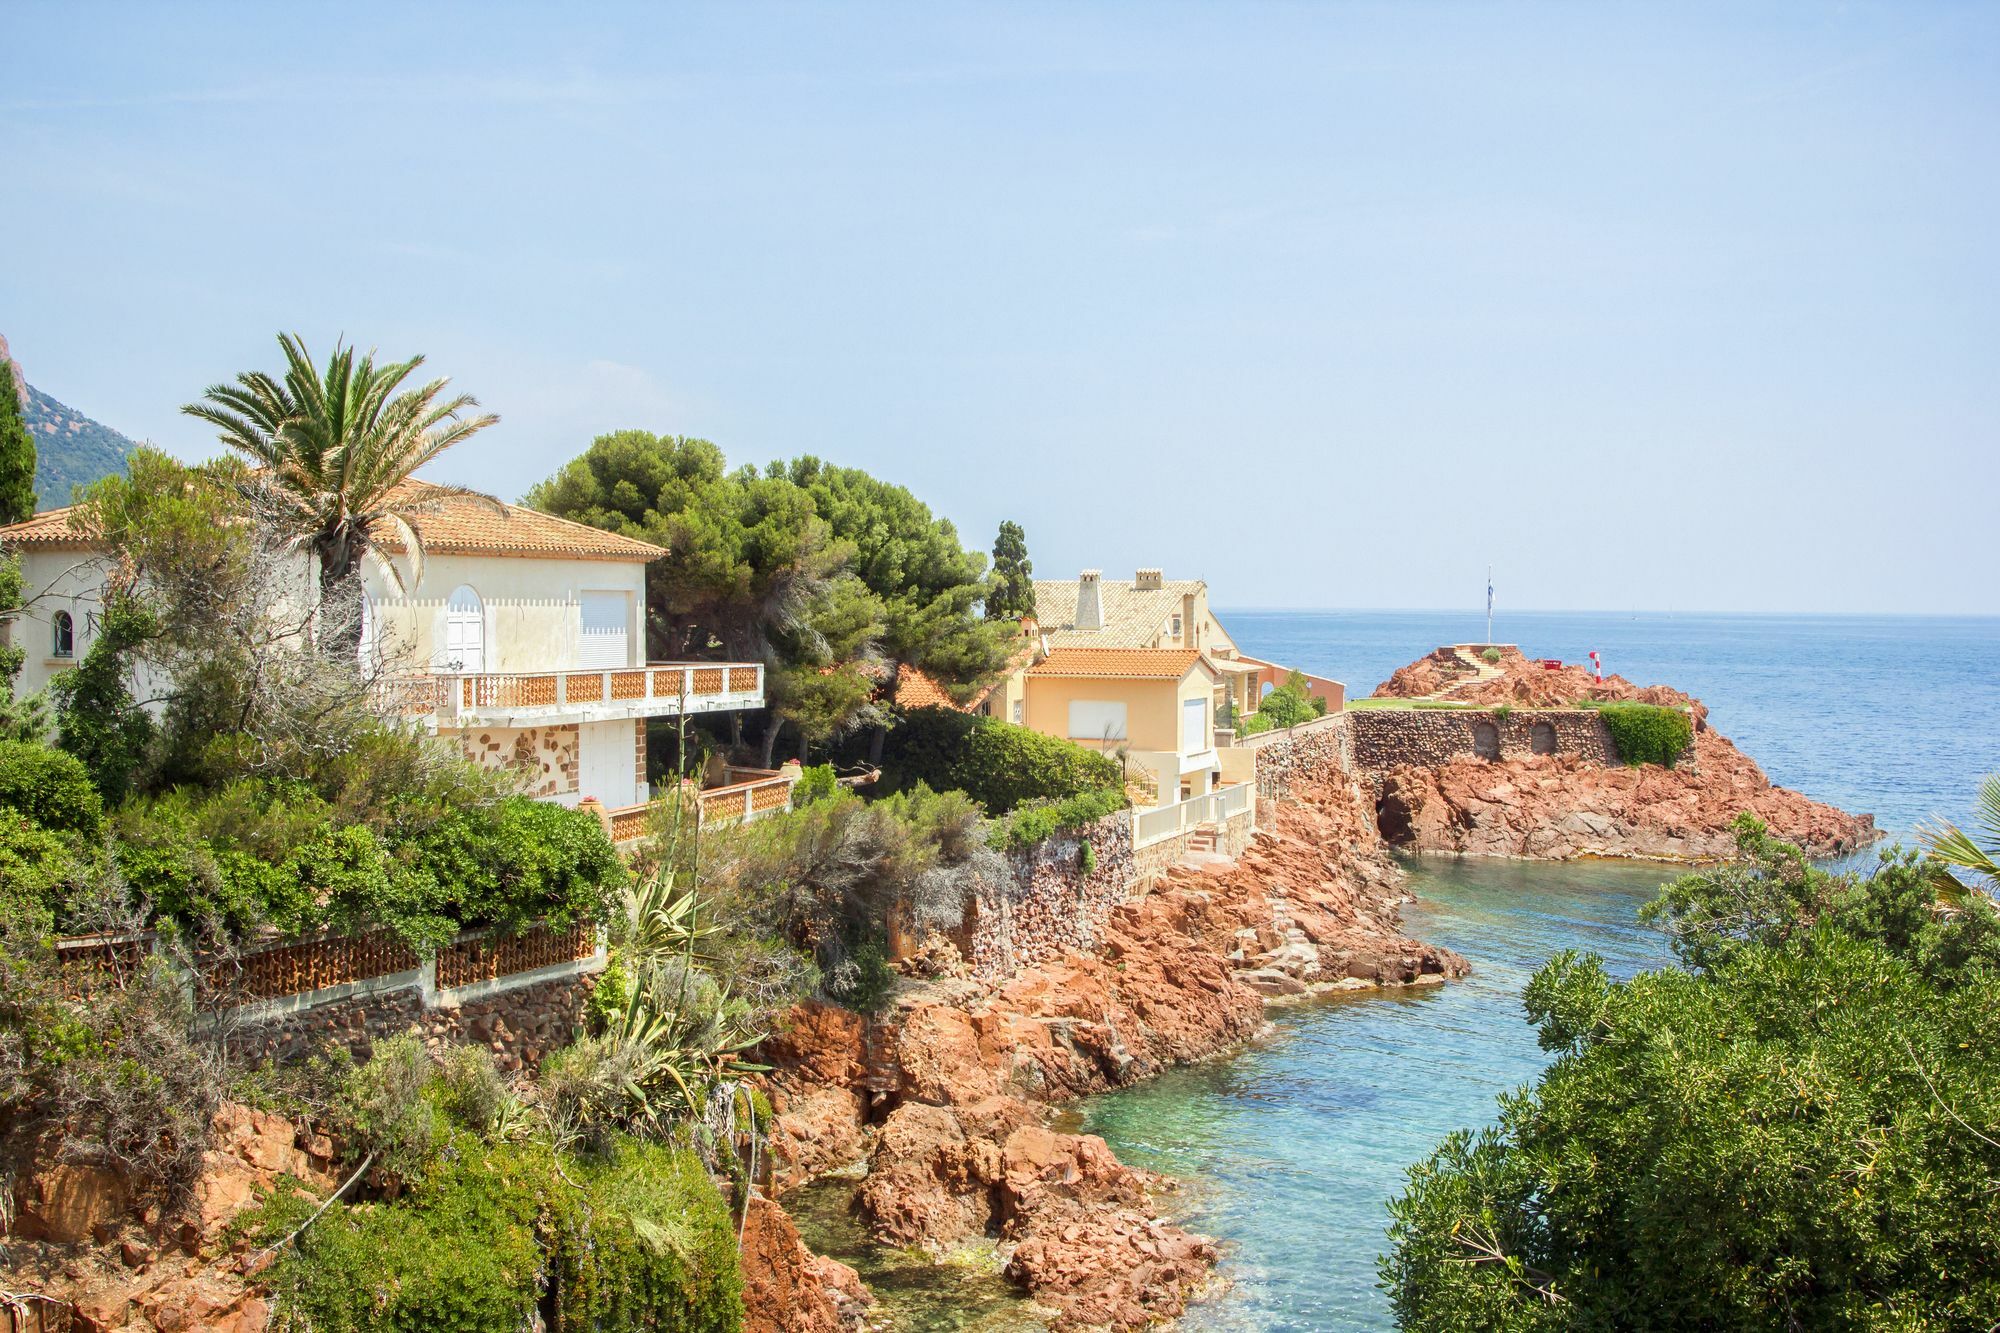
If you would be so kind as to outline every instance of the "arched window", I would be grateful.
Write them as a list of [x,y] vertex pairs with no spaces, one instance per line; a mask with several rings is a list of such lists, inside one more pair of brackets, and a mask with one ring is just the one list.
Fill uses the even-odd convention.
[[468,585],[461,585],[451,593],[447,603],[443,656],[448,667],[461,672],[480,673],[486,671],[484,607],[479,595]]
[[74,657],[74,623],[71,613],[67,611],[56,611],[52,621],[52,655],[59,658]]
[[1473,746],[1476,757],[1486,760],[1497,760],[1500,756],[1500,736],[1498,728],[1491,722],[1482,720],[1474,723],[1473,734]]
[[1556,753],[1558,746],[1558,738],[1553,725],[1546,721],[1536,721],[1531,729],[1531,751],[1538,755],[1548,755]]

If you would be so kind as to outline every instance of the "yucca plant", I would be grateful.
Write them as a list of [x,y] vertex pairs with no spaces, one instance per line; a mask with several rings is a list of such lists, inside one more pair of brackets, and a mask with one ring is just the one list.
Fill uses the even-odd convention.
[[[1969,891],[2000,892],[2000,774],[1987,776],[1981,783],[1976,804],[1975,827],[1978,835],[1969,834],[1949,821],[1939,820],[1919,827],[1919,837],[1940,868],[1940,877],[1950,882],[1962,902]],[[1954,871],[1965,872],[1973,880],[1969,884]]]
[[[359,573],[376,537],[386,532],[409,553],[411,582],[421,581],[423,559],[421,519],[443,500],[464,495],[498,507],[497,501],[463,487],[435,486],[416,493],[404,483],[444,452],[498,421],[496,414],[468,415],[478,401],[466,393],[446,397],[447,378],[404,388],[424,357],[377,365],[372,352],[357,357],[353,347],[338,344],[320,372],[298,334],[278,335],[287,365],[282,378],[256,371],[239,374],[234,384],[216,384],[183,412],[218,428],[221,442],[257,466],[247,488],[256,513],[275,527],[286,550],[307,551],[316,559],[320,599],[319,643],[329,656],[352,659],[362,634]],[[401,573],[383,561],[391,580],[401,586]]]

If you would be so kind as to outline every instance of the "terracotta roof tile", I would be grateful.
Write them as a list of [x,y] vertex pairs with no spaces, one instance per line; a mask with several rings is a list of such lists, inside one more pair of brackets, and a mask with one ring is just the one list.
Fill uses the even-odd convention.
[[[428,553],[633,562],[649,562],[668,553],[662,547],[528,509],[451,493],[428,482],[406,481],[399,497],[430,511],[412,517]],[[93,541],[74,524],[74,506],[39,513],[19,523],[0,528],[0,548],[89,549]],[[375,534],[377,548],[389,554],[405,554],[403,544],[386,533]]]
[[41,512],[17,523],[0,528],[0,548],[11,550],[17,547],[28,547],[42,549],[89,549],[91,543],[86,534],[72,525],[75,507],[69,506]]
[[1202,654],[1196,649],[1064,648],[1054,648],[1045,659],[1027,670],[1030,677],[1075,677],[1180,680],[1201,661]]
[[[518,506],[493,504],[470,496],[454,495],[428,483],[414,480],[403,484],[410,501],[433,510],[412,519],[429,554],[458,554],[648,562],[668,554],[663,547]],[[385,533],[373,534],[379,549],[389,553],[403,553],[403,545]]]
[[1169,618],[1182,610],[1184,596],[1204,594],[1205,584],[1199,580],[1164,581],[1159,588],[1139,588],[1133,580],[1099,580],[1099,589],[1102,629],[1084,630],[1075,627],[1079,580],[1034,580],[1039,629],[1047,634],[1053,647],[1149,648],[1165,634]]

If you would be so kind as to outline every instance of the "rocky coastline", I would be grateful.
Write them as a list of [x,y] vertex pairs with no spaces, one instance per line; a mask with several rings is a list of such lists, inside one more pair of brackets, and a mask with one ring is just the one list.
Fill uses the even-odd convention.
[[1596,857],[1698,862],[1726,860],[1734,851],[1733,822],[1747,811],[1815,857],[1836,857],[1867,847],[1882,836],[1869,815],[1854,815],[1772,783],[1757,763],[1711,726],[1706,705],[1671,686],[1636,686],[1616,674],[1599,680],[1581,666],[1552,669],[1506,646],[1495,663],[1485,664],[1457,650],[1443,648],[1395,672],[1373,697],[1512,710],[1567,706],[1579,701],[1636,702],[1688,709],[1695,723],[1692,749],[1674,768],[1605,766],[1569,754],[1523,755],[1496,760],[1467,757],[1434,764],[1405,764],[1371,776],[1379,828],[1390,843],[1404,850],[1556,860]]
[[[1138,1082],[1168,1068],[1234,1049],[1260,1033],[1265,1006],[1333,989],[1434,984],[1467,971],[1458,956],[1405,938],[1398,928],[1402,878],[1375,836],[1368,796],[1358,784],[1334,774],[1297,785],[1290,800],[1268,806],[1263,829],[1239,859],[1197,858],[1112,914],[1097,948],[1048,961],[1000,983],[946,978],[912,986],[875,1022],[822,1004],[799,1007],[764,1048],[776,1118],[770,1140],[776,1196],[836,1170],[866,1164],[853,1204],[878,1241],[944,1251],[987,1236],[997,1237],[1006,1275],[1045,1308],[1054,1329],[1135,1328],[1180,1314],[1218,1259],[1214,1243],[1169,1221],[1171,1182],[1121,1163],[1101,1139],[1054,1129],[1052,1111],[1077,1098]],[[813,1330],[838,1328],[841,1312],[821,1281],[786,1322],[752,1326]]]

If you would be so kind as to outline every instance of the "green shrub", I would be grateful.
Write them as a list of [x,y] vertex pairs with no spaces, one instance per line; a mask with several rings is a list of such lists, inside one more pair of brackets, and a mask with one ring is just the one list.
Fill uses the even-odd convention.
[[1309,683],[1300,671],[1290,672],[1285,683],[1263,696],[1257,715],[1268,720],[1262,731],[1271,727],[1294,727],[1324,715],[1327,705],[1324,699],[1311,693]]
[[1246,736],[1258,734],[1272,730],[1274,725],[1273,720],[1270,716],[1260,711],[1243,717],[1238,728],[1238,734]]
[[631,998],[632,978],[622,959],[614,952],[587,998],[583,1013],[585,1031],[592,1036],[601,1036],[616,1016],[623,1011]]
[[870,939],[853,948],[844,962],[828,977],[826,989],[829,997],[855,1012],[872,1015],[880,1012],[886,1004],[896,984],[896,974],[880,944]]
[[72,837],[52,833],[15,812],[0,810],[0,935],[23,942],[36,939],[65,923],[66,909],[81,887],[80,881],[89,872],[88,863]]
[[0,805],[14,810],[45,829],[95,837],[102,821],[103,802],[83,764],[71,755],[44,745],[22,741],[0,741]]
[[884,760],[885,778],[891,790],[904,790],[920,782],[937,791],[962,790],[997,817],[1033,800],[1058,800],[1087,792],[1122,788],[1122,769],[1116,760],[1070,742],[1003,721],[940,708],[910,710],[889,734]]
[[1596,710],[1603,719],[1621,761],[1630,767],[1650,763],[1672,768],[1693,742],[1692,722],[1685,710],[1640,703],[1618,702],[1599,705]]
[[796,809],[804,807],[831,796],[839,789],[837,776],[831,763],[805,767],[799,780],[792,789],[792,806]]
[[104,800],[115,805],[131,792],[156,731],[152,716],[134,699],[127,684],[132,650],[159,630],[154,616],[121,597],[108,601],[97,635],[76,667],[55,677],[48,689],[55,704],[57,743],[83,763]]
[[1486,663],[1496,665],[1501,661],[1502,655],[1498,648],[1489,646],[1481,651],[1480,656]]
[[[336,1205],[311,1226],[271,1271],[274,1333],[516,1333],[524,1327],[546,1327],[550,1333],[638,1333],[642,1330],[730,1333],[741,1326],[742,1304],[733,1225],[723,1200],[693,1152],[620,1138],[605,1161],[559,1159],[543,1144],[487,1146],[463,1136],[396,1201],[362,1206]],[[285,1234],[311,1213],[312,1201],[300,1193],[281,1193],[259,1210],[251,1234],[265,1243]]]
[[1038,802],[1020,807],[1004,819],[996,822],[989,833],[989,844],[997,848],[1024,849],[1065,832],[1081,828],[1124,808],[1127,804],[1124,792],[1120,790],[1090,792],[1053,802]]

